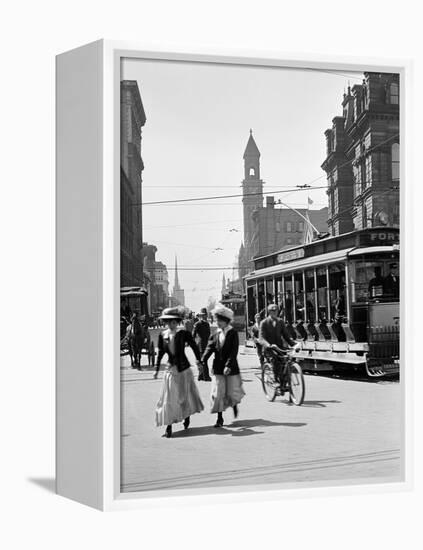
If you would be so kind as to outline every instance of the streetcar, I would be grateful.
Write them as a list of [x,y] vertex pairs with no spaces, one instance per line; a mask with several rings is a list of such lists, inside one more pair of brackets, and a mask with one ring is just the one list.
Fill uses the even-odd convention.
[[269,303],[276,303],[292,337],[301,343],[301,349],[296,355],[302,362],[303,369],[310,371],[338,371],[352,368],[356,371],[365,371],[368,376],[375,377],[399,374],[400,323],[399,304],[399,229],[394,227],[373,227],[336,236],[319,239],[308,244],[285,249],[273,254],[254,258],[254,270],[244,277],[246,300],[246,327],[252,326],[256,312],[264,317]]
[[231,323],[234,328],[239,331],[243,331],[246,327],[245,322],[245,298],[241,294],[233,293],[229,293],[223,295],[220,303],[231,309],[234,313],[234,317]]

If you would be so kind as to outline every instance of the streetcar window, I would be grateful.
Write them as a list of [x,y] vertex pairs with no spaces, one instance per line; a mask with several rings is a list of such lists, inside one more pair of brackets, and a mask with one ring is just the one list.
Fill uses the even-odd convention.
[[264,280],[260,280],[259,282],[258,280],[258,307],[259,313],[262,313],[265,308],[265,287]]
[[327,282],[327,274],[326,267],[322,267],[316,269],[317,281],[317,288],[318,310],[318,318],[319,322],[327,321],[328,317],[328,305]]
[[296,321],[304,321],[304,293],[303,276],[303,272],[298,272],[294,274],[295,294],[295,303],[296,317]]
[[315,322],[316,303],[315,298],[315,289],[314,270],[305,270],[305,282],[306,300],[306,304],[307,322],[311,323]]
[[345,264],[334,264],[329,266],[329,286],[331,319],[332,321],[342,319],[346,314],[346,301],[345,278]]
[[249,324],[253,324],[254,322],[254,317],[257,312],[256,309],[256,287],[254,283],[254,286],[249,286],[247,290],[248,306],[248,320]]
[[273,279],[267,279],[266,282],[266,295],[267,305],[274,303],[274,296]]
[[277,304],[283,308],[283,293],[282,280],[282,276],[275,278],[275,285],[276,293],[275,300]]
[[369,259],[364,257],[352,263],[351,270],[351,278],[352,302],[382,301],[391,300],[398,300],[398,296],[391,292],[392,288],[388,286],[389,281],[390,265],[399,262],[393,258],[375,258]]
[[293,324],[293,294],[292,275],[288,274],[284,276],[285,295],[284,293],[285,313],[285,321],[289,324]]

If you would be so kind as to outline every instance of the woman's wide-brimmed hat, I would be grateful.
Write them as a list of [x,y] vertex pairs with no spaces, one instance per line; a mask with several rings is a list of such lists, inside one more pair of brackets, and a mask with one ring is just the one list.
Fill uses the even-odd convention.
[[164,309],[160,317],[159,318],[163,320],[170,320],[174,319],[178,320],[182,320],[185,314],[185,310],[182,306],[178,306],[176,307],[168,308]]
[[202,315],[206,315],[207,317],[208,313],[206,308],[201,308],[200,313]]
[[212,312],[214,315],[222,317],[228,320],[228,321],[232,321],[234,317],[234,312],[230,309],[222,304],[217,304],[213,310]]

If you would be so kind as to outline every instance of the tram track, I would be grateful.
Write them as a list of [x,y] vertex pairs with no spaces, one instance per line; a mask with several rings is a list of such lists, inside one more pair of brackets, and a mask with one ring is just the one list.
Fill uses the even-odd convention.
[[290,462],[271,465],[261,465],[248,468],[215,472],[210,472],[165,478],[143,482],[122,483],[121,488],[123,492],[146,491],[151,491],[163,489],[188,488],[195,486],[208,486],[212,484],[219,484],[235,480],[244,481],[249,478],[255,478],[259,476],[264,482],[267,477],[297,473],[303,473],[316,470],[328,470],[345,467],[352,467],[361,465],[378,464],[385,462],[400,461],[400,449],[391,449],[378,451],[335,457],[329,457],[305,461]]

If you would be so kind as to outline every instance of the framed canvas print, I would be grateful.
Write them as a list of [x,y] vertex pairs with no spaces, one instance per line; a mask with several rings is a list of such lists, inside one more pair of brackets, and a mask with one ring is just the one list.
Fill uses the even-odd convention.
[[411,481],[409,417],[411,365],[404,354],[408,321],[404,309],[407,298],[405,263],[409,261],[405,223],[409,187],[408,110],[410,67],[406,60],[326,59],[322,57],[230,52],[189,52],[149,51],[131,44],[99,41],[57,56],[57,492],[99,509],[113,509],[187,499],[281,498],[286,496],[405,489]]

